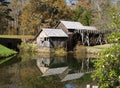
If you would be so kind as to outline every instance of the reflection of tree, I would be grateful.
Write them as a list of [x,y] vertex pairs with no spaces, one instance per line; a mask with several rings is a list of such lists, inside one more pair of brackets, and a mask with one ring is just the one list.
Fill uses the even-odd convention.
[[72,70],[72,72],[84,72],[88,71],[93,68],[92,58],[76,59],[76,57],[72,55],[68,55],[68,59],[67,60],[69,68],[73,69]]
[[84,69],[84,60],[82,60],[81,69],[82,72]]
[[89,57],[86,61],[87,62],[86,65],[88,70],[90,67],[89,68],[90,64],[89,66],[90,60],[90,59]]
[[93,68],[92,58],[87,58],[83,60],[82,59],[81,70],[81,71],[88,72],[94,69]]
[[[27,88],[33,88],[34,84],[35,81],[37,84],[38,80],[37,77],[41,75],[41,72],[37,69],[36,65],[36,61],[34,60],[29,59],[28,61],[28,59],[25,61],[20,63],[20,73],[21,83],[23,83],[26,87]],[[29,81],[28,82],[28,80],[29,80]]]
[[19,84],[21,80],[20,75],[20,64],[21,58],[16,57],[12,59],[6,63],[2,66],[0,68],[0,81],[1,79],[0,83],[0,87],[3,88],[5,87],[3,86],[11,87],[9,86],[14,86],[18,87],[19,86],[20,87],[24,85],[20,84]]
[[67,66],[66,60],[66,56],[58,56],[60,57],[56,56],[52,56],[51,59],[52,57],[51,62],[49,67],[52,68],[62,67]]
[[68,55],[67,63],[70,69],[79,70],[80,70],[80,66],[81,67],[79,62],[78,61],[71,53],[70,55]]
[[58,86],[62,86],[62,83],[58,81],[60,81],[61,80],[57,77],[55,76],[43,77],[39,77],[42,75],[40,71],[39,70],[38,68],[37,70],[36,64],[36,60],[28,60],[30,61],[26,60],[28,61],[21,62],[20,71],[21,82],[26,86],[22,88],[56,88]]
[[82,45],[77,44],[75,48],[75,53],[74,57],[77,59],[85,59],[86,57],[86,47],[84,46],[80,46]]
[[22,61],[25,61],[36,56],[36,53],[31,52],[27,53],[23,52],[20,52],[18,56],[18,57],[22,59]]

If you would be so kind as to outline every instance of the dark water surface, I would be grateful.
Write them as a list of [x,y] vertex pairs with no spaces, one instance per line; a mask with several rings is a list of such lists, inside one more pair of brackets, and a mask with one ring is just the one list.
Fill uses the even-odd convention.
[[[89,56],[84,56],[80,54],[78,55],[69,54],[65,56],[60,57],[51,55],[50,54],[44,55],[43,54],[39,55],[38,56],[30,53],[23,53],[25,54],[20,54],[16,56],[16,57],[5,63],[0,66],[0,88],[86,88],[86,85],[89,84],[93,85],[96,82],[93,82],[90,75],[94,68],[93,67],[93,63],[92,61],[96,58],[92,58]],[[77,79],[73,77],[77,77],[73,75],[76,74],[80,74]],[[69,75],[72,75],[68,77],[68,81],[63,79]],[[82,76],[80,77],[79,77],[80,75]],[[46,74],[47,73],[49,74]]]

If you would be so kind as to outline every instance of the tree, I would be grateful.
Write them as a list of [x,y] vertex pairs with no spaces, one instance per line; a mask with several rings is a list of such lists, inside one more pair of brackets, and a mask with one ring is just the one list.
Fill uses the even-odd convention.
[[93,5],[86,0],[81,0],[77,2],[75,8],[74,10],[73,8],[72,20],[77,21],[83,24],[84,25],[85,25],[89,26],[92,22],[92,15],[91,6]]
[[93,77],[97,80],[100,88],[119,88],[120,86],[120,45],[113,45],[111,48],[107,49],[106,50],[102,52],[101,58],[95,61],[95,69],[96,69],[94,73],[93,72]]
[[70,8],[69,10],[64,0],[36,0],[38,1],[34,0],[30,0],[28,4],[26,4],[23,8],[23,12],[21,18],[21,29],[23,32],[23,34],[25,34],[27,30],[27,33],[32,34],[36,33],[34,32],[36,31],[40,28],[45,27],[51,27],[55,26],[56,23],[61,19],[69,19],[71,16],[70,17],[71,13]]
[[114,43],[119,43],[120,41],[120,32],[113,32],[108,36],[109,42]]
[[110,15],[111,11],[111,7],[112,5],[110,1],[111,0],[94,0],[93,3],[92,9],[93,19],[93,24],[92,25],[96,26],[98,29],[103,30],[107,30],[110,29],[108,30],[112,29],[110,28],[112,20],[111,19]]
[[79,6],[78,8],[77,6],[73,13],[72,19],[75,21],[77,21],[83,24],[84,25],[85,25],[89,26],[92,22],[92,15],[91,10],[84,7]]
[[87,0],[78,0],[77,4],[75,5],[87,8],[91,8],[92,6],[92,5],[91,1]]
[[[111,10],[111,14],[110,14],[112,18],[112,23],[111,26],[112,24],[112,29],[117,30],[119,30],[120,28],[120,9],[113,6]],[[120,3],[119,2],[119,4],[120,4]]]
[[[110,34],[108,38],[109,38],[110,42],[114,43],[113,44],[110,48],[105,49],[102,53],[100,59],[98,59],[94,62],[95,64],[95,69],[96,69],[93,74],[93,78],[98,81],[99,87],[102,88],[120,88],[120,44],[119,46],[120,42],[120,33],[119,31],[115,32],[113,31],[114,32]],[[119,12],[115,11],[117,12],[112,14],[113,17],[112,24],[114,23],[114,26],[112,26],[116,28],[116,30],[119,30],[119,25],[120,19],[116,19],[116,14],[117,15],[117,16],[120,16],[118,15],[117,14],[119,14]]]
[[[9,6],[12,10],[10,13],[10,14],[14,19],[14,21],[10,21],[9,23],[10,29],[9,29],[11,34],[19,34],[20,22],[21,22],[20,19],[21,14],[22,10],[22,8],[23,0],[13,0],[11,1]],[[24,1],[25,1],[26,0],[24,0]]]
[[10,2],[5,2],[5,0],[1,0],[0,3],[0,34],[6,33],[8,25],[8,22],[12,20],[14,19],[10,16],[11,9],[8,7],[9,3]]

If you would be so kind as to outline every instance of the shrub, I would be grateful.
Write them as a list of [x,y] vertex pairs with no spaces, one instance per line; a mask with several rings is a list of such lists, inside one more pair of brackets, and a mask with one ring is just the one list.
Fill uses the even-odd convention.
[[26,42],[22,42],[21,45],[18,46],[20,50],[21,51],[34,52],[36,51],[37,47],[33,45],[27,44]]
[[67,51],[63,48],[56,48],[55,51],[55,55],[61,56],[65,56],[67,53]]

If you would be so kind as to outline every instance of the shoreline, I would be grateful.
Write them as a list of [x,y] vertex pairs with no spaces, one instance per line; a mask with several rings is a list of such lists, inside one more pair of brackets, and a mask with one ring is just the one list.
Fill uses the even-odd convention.
[[[79,55],[81,53],[85,55],[87,55],[88,58],[88,56],[92,57],[90,56],[94,57],[99,56],[102,50],[108,48],[109,48],[113,45],[111,44],[104,44],[104,45],[90,46],[79,46],[77,50],[71,51],[62,50],[62,51],[58,49],[58,50],[47,48],[46,47],[36,48],[36,50],[31,53],[34,53],[39,56],[44,56],[45,57],[53,55],[60,56],[64,56],[68,54],[72,54]],[[65,51],[67,53],[62,53]],[[29,52],[28,50],[27,52]],[[57,50],[57,54],[56,52]]]
[[105,49],[112,47],[112,44],[106,44],[102,45],[92,46],[88,47],[90,46],[86,47],[86,52],[89,54],[100,54],[102,50],[103,51]]

